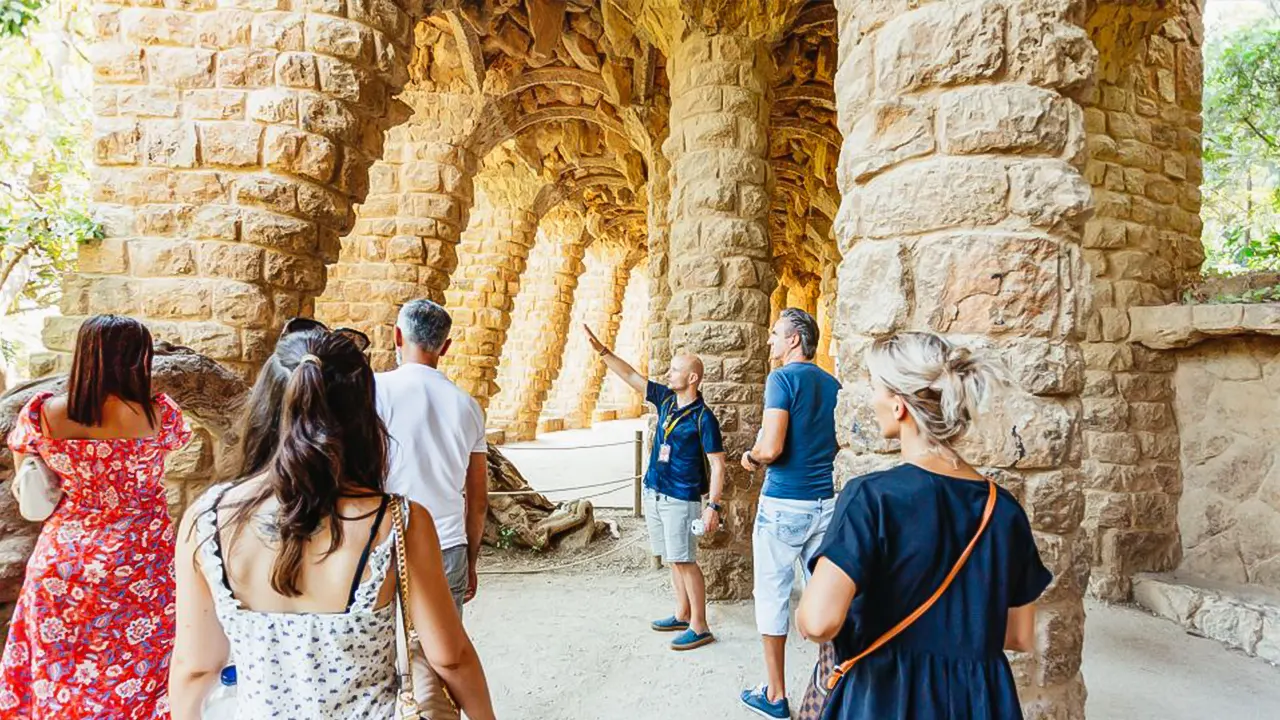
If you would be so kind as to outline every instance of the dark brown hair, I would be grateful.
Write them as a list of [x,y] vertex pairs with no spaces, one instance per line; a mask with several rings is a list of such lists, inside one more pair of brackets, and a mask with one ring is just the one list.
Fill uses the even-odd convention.
[[68,418],[82,425],[96,427],[103,423],[103,406],[109,396],[140,405],[150,425],[154,427],[156,423],[151,387],[152,335],[143,324],[131,318],[115,315],[97,315],[84,321],[79,328],[68,386]]
[[[316,329],[282,336],[256,383],[247,412],[246,427],[258,433],[253,440],[246,438],[245,447],[261,453],[271,436],[277,438],[268,461],[263,462],[268,477],[261,488],[245,500],[228,504],[233,543],[258,506],[273,496],[279,504],[274,529],[279,535],[280,548],[270,576],[273,590],[287,597],[299,597],[305,542],[327,523],[331,534],[326,556],[342,545],[342,520],[338,506],[341,497],[379,496],[383,493],[387,467],[387,432],[376,411],[374,376],[365,356],[348,336]],[[269,422],[272,413],[279,413],[278,423]],[[278,403],[271,397],[279,390]]]

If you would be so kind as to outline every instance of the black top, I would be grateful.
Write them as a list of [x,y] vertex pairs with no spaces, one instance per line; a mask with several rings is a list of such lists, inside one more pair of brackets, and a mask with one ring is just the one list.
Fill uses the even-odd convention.
[[[1013,676],[1003,650],[1008,609],[1034,602],[1053,579],[1042,563],[1025,512],[1011,494],[1000,488],[991,522],[955,580],[934,606],[894,640],[855,665],[832,694],[823,717],[844,720],[876,720],[952,718],[1022,719]],[[988,497],[987,483],[947,477],[909,464],[852,479],[840,493],[829,528],[811,566],[825,556],[855,582],[858,590],[834,644],[838,663],[853,657],[924,603],[938,588],[978,528]]]

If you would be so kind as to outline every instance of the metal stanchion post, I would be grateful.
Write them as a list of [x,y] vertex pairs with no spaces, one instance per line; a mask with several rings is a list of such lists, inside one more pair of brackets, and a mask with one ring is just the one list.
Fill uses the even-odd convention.
[[635,431],[634,453],[633,506],[634,517],[642,517],[642,488],[643,442],[643,431]]

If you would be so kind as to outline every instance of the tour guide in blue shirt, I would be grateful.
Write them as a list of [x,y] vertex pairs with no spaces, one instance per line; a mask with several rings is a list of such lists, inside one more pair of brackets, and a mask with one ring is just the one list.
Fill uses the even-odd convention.
[[[668,385],[651,382],[604,346],[585,325],[592,347],[603,356],[606,366],[634,389],[645,393],[646,399],[658,409],[658,420],[650,460],[644,483],[644,511],[653,551],[671,566],[677,609],[673,616],[651,623],[652,630],[681,633],[670,643],[673,650],[690,650],[715,641],[706,621],[705,579],[696,561],[697,541],[690,526],[700,518],[708,533],[718,530],[725,473],[725,456],[719,424],[712,410],[704,403],[699,388],[704,375],[702,362],[697,356],[684,354],[674,357],[667,374]],[[710,495],[705,509],[701,506],[702,495]]]
[[789,600],[795,579],[794,562],[800,558],[807,575],[810,562],[823,539],[834,510],[833,464],[837,451],[834,414],[840,382],[813,363],[820,332],[812,316],[802,310],[791,308],[782,311],[769,336],[771,359],[781,365],[766,378],[762,428],[754,447],[742,455],[742,464],[749,472],[767,466],[753,533],[754,595],[757,630],[763,637],[768,682],[741,694],[742,702],[762,717],[790,718],[785,685],[785,645],[789,627]]

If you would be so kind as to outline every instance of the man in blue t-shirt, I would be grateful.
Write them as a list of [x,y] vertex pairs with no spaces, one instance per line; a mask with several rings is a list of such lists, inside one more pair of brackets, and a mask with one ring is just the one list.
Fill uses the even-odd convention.
[[785,645],[789,627],[789,600],[795,579],[794,564],[800,558],[806,571],[829,525],[834,507],[833,465],[837,450],[834,414],[840,382],[813,363],[819,332],[814,318],[802,310],[791,308],[784,310],[770,332],[770,358],[781,365],[767,377],[762,427],[754,446],[742,456],[742,465],[750,472],[765,466],[766,472],[753,534],[754,596],[757,628],[763,638],[768,683],[742,693],[741,700],[752,710],[767,717],[788,718],[790,711],[785,688]]
[[[654,554],[662,557],[670,566],[676,598],[676,614],[651,623],[652,630],[681,633],[670,643],[673,650],[690,650],[715,641],[706,621],[705,578],[696,561],[697,541],[691,526],[699,519],[708,534],[719,528],[725,469],[725,456],[719,424],[712,410],[704,403],[699,388],[704,374],[701,360],[695,355],[676,355],[667,374],[667,385],[651,382],[604,346],[585,325],[591,345],[604,359],[605,365],[634,389],[645,393],[646,400],[657,408],[658,418],[648,468],[644,477],[643,508]],[[709,495],[705,510],[700,498]]]

